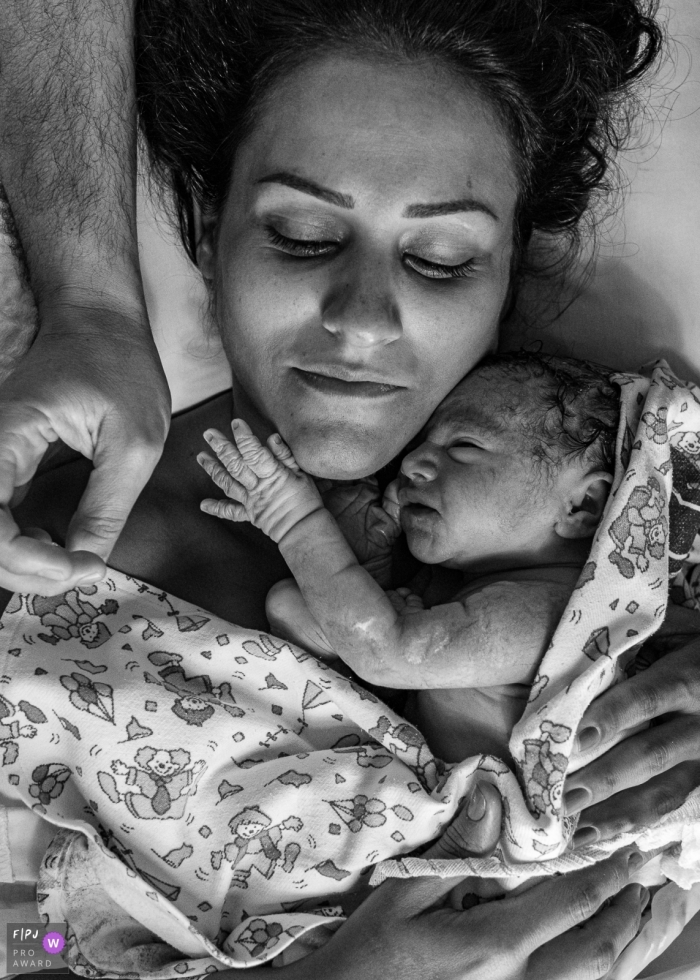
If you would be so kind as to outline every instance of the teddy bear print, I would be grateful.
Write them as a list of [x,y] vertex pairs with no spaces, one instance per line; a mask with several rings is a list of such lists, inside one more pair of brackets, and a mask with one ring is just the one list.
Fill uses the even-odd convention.
[[303,827],[303,821],[297,816],[286,817],[280,824],[273,824],[272,819],[254,804],[238,812],[229,822],[228,826],[234,838],[221,850],[211,852],[211,865],[218,871],[224,860],[230,863],[232,871],[231,887],[246,889],[253,869],[266,879],[270,879],[279,867],[287,874],[293,870],[301,849],[299,842],[289,841],[282,852],[280,845],[283,835],[290,832],[298,833]]
[[609,534],[614,544],[614,549],[608,556],[611,563],[617,567],[621,575],[629,579],[634,577],[636,570],[646,572],[649,567],[649,558],[659,559],[664,557],[667,532],[667,520],[664,514],[664,501],[660,485],[656,478],[650,476],[645,485],[633,488],[621,514],[613,521],[609,529]]
[[0,765],[12,765],[17,759],[19,748],[17,740],[21,738],[33,738],[37,732],[35,724],[44,723],[48,720],[39,709],[25,701],[20,701],[17,706],[0,694]]
[[143,746],[136,753],[133,765],[129,765],[118,758],[111,763],[111,773],[98,772],[98,781],[101,788],[113,803],[124,802],[133,816],[143,819],[180,819],[184,815],[188,796],[195,795],[198,781],[207,765],[201,759],[190,766],[190,753],[184,749],[157,749],[151,746]]
[[555,816],[560,812],[563,783],[568,759],[566,755],[556,751],[556,744],[561,744],[570,739],[572,732],[570,728],[545,719],[541,722],[540,729],[543,738],[524,740],[525,755],[521,768],[527,799],[531,810],[538,816],[549,813]]
[[431,791],[435,789],[444,773],[444,765],[433,756],[424,738],[416,728],[406,722],[393,726],[387,716],[380,716],[376,727],[368,729],[368,734],[378,741],[408,765],[416,774],[422,783]]

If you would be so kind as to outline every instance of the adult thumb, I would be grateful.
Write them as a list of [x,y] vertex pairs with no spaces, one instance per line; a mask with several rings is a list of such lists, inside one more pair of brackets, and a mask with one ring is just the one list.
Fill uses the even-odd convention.
[[502,803],[500,793],[490,782],[480,781],[475,784],[467,800],[453,821],[438,840],[423,854],[425,858],[450,860],[477,856],[482,857],[491,853],[497,845],[500,835],[502,819]]

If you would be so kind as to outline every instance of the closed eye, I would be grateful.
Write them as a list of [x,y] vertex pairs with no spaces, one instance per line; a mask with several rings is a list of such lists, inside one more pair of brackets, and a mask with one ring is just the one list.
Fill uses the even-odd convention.
[[290,238],[281,234],[273,226],[267,226],[266,230],[273,246],[289,255],[301,258],[312,258],[332,254],[338,247],[338,242],[333,241],[303,240]]
[[458,462],[469,462],[474,460],[475,455],[483,451],[483,447],[469,440],[461,439],[450,444],[448,448],[448,453],[452,459]]
[[409,253],[404,253],[402,258],[405,264],[425,278],[434,279],[444,279],[467,278],[473,276],[475,271],[475,261],[471,259],[457,265],[447,265],[432,262]]

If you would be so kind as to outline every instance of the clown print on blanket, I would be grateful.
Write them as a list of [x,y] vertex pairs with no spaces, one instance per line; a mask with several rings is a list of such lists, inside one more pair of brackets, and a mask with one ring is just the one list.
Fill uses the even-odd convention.
[[[590,555],[533,685],[529,704],[510,741],[515,772],[499,759],[479,754],[454,765],[435,758],[419,731],[360,685],[299,648],[265,634],[243,630],[117,571],[103,582],[48,599],[16,594],[0,620],[0,785],[60,829],[43,862],[39,887],[40,910],[47,920],[69,922],[66,962],[90,976],[128,975],[148,980],[164,980],[268,962],[310,930],[329,931],[370,885],[389,875],[428,874],[517,878],[560,872],[598,860],[628,839],[567,850],[576,823],[562,814],[562,789],[580,719],[593,698],[622,675],[629,659],[664,618],[669,574],[682,567],[700,523],[700,396],[659,364],[646,376],[618,375],[622,406],[614,487]],[[442,862],[410,856],[451,821],[477,778],[496,783],[505,805],[500,845],[490,858]],[[700,815],[700,796],[669,817],[669,841]]]

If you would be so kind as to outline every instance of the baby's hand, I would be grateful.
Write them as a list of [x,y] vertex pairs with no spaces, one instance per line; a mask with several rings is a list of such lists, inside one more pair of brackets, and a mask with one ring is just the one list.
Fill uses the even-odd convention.
[[217,430],[209,429],[203,435],[219,459],[219,463],[206,453],[200,453],[196,460],[228,497],[230,501],[211,499],[202,500],[201,508],[204,512],[233,521],[249,521],[278,543],[291,528],[306,516],[323,507],[320,496],[312,479],[299,468],[290,450],[277,433],[269,437],[266,448],[259,442],[246,423],[236,418],[231,424],[235,442],[231,442]]
[[422,598],[406,587],[402,587],[395,590],[387,590],[386,594],[394,609],[400,615],[408,615],[425,610]]
[[393,548],[401,532],[398,516],[398,504],[395,511],[387,506],[387,497],[393,484],[388,487],[382,502],[377,480],[373,477],[368,477],[353,483],[337,483],[325,480],[318,481],[324,504],[335,519],[358,560],[382,587],[387,587],[391,582],[391,568]]

